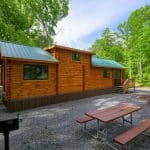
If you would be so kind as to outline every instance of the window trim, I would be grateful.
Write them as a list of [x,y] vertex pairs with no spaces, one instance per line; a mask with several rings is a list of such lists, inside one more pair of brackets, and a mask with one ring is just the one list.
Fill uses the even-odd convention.
[[[103,68],[103,78],[110,78],[110,69],[108,68]],[[107,69],[107,75],[105,77],[105,72]]]
[[[29,63],[25,63],[22,65],[22,69],[23,81],[45,81],[49,80],[49,67],[48,66],[50,65],[46,64],[39,64]],[[43,79],[25,79],[24,76],[24,67],[25,65],[38,66],[47,66],[47,78]]]
[[[78,52],[73,52],[72,51],[71,56],[72,61],[77,62],[81,62],[81,54]],[[73,56],[74,54],[78,54],[79,56],[79,60],[72,59],[75,58]]]

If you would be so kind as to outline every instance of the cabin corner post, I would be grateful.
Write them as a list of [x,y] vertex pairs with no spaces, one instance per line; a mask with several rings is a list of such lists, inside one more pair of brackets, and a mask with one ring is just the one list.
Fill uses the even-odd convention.
[[5,90],[4,88],[5,96],[5,100],[9,101],[11,96],[10,93],[11,88],[10,90],[11,78],[10,80],[11,76],[11,63],[6,57],[4,60],[5,64],[4,62],[5,66],[4,64],[4,76],[5,74],[4,80],[4,84]]
[[59,65],[60,64],[56,64],[56,95],[60,94],[59,93],[59,73],[58,71],[59,67],[58,69]]
[[85,66],[83,64],[82,68],[83,66],[83,78],[82,81],[83,79],[82,83],[83,93],[85,90]]
[[5,99],[7,99],[7,77],[8,79],[7,74],[7,60],[8,59],[4,58],[4,87]]
[[115,84],[114,77],[115,77],[114,72],[114,68],[112,68],[112,87],[115,88]]
[[126,79],[125,74],[126,70],[124,69],[122,69],[121,72],[121,81],[122,85],[123,85]]

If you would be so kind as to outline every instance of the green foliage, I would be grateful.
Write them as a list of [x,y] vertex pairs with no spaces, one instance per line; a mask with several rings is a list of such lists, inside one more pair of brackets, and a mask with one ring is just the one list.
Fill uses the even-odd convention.
[[144,74],[148,74],[149,73],[147,69],[146,69],[150,62],[150,58],[149,60],[150,54],[150,11],[150,6],[147,5],[147,6],[141,8],[133,12],[130,16],[127,21],[122,24],[119,25],[119,30],[121,31],[122,35],[126,40],[126,42],[128,53],[128,58],[126,58],[128,61],[127,65],[129,68],[130,73],[130,77],[136,77],[139,82],[143,83],[146,80],[144,79],[148,80],[148,76]]
[[0,39],[2,40],[13,41],[21,43],[25,42],[26,43],[32,44],[32,40],[30,38],[30,34],[28,32],[29,29],[31,28],[33,21],[27,18],[26,15],[26,10],[21,10],[19,2],[14,0],[15,1],[7,0],[2,0],[0,4]]
[[42,47],[45,46],[52,44],[53,40],[53,35],[55,35],[55,28],[57,24],[57,22],[67,15],[68,13],[68,0],[38,0],[34,1],[28,0],[21,0],[23,1],[17,0],[1,0],[0,7],[0,40],[4,40],[9,41],[23,43],[21,44],[37,45]]
[[137,81],[145,85],[150,85],[150,75],[149,77],[150,72],[150,68],[148,67],[150,63],[150,11],[150,5],[146,5],[146,6],[140,8],[131,13],[127,21],[124,22],[119,25],[118,28],[119,31],[116,33],[109,30],[111,29],[106,29],[103,33],[102,38],[96,40],[94,44],[92,45],[92,49],[100,56],[106,58],[113,59],[126,65],[128,69],[128,76],[131,78],[136,78]]
[[150,86],[150,74],[148,73],[143,73],[143,77],[141,81],[141,85],[146,86],[144,85],[149,86]]
[[123,62],[124,58],[124,52],[123,54],[124,46],[124,41],[120,36],[118,33],[114,32],[113,32],[108,28],[106,28],[103,33],[101,38],[96,40],[94,44],[92,45],[91,49],[100,57],[102,57],[107,59],[111,59],[115,60],[119,62]]

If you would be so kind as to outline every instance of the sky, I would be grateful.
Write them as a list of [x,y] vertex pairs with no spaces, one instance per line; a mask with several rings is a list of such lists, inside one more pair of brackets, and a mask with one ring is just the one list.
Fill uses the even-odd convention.
[[135,10],[147,4],[150,4],[150,0],[70,0],[69,7],[69,11],[68,16],[59,21],[56,28],[56,35],[54,36],[54,40],[55,44],[82,49],[88,49],[94,42],[97,38],[100,38],[102,33],[106,27],[108,27],[114,31],[117,31],[117,26],[121,23],[127,20],[131,13]]

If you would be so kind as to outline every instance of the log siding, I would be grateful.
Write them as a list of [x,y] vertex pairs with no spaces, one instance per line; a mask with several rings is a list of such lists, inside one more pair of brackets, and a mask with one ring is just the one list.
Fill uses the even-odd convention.
[[[114,80],[113,76],[114,68],[108,68],[111,75],[107,78],[103,78],[103,73],[104,67],[93,67],[92,65],[91,58],[93,53],[80,51],[76,51],[80,54],[80,61],[76,61],[72,60],[72,54],[75,50],[69,50],[62,47],[54,47],[46,50],[52,54],[60,63],[50,63],[29,61],[11,60],[4,60],[5,64],[5,89],[6,95],[5,104],[9,111],[15,111],[25,109],[32,108],[55,103],[71,100],[92,96],[112,92],[114,85]],[[39,65],[44,64],[48,65],[48,80],[23,80],[23,64],[32,64]],[[125,79],[121,79],[122,84]]]

